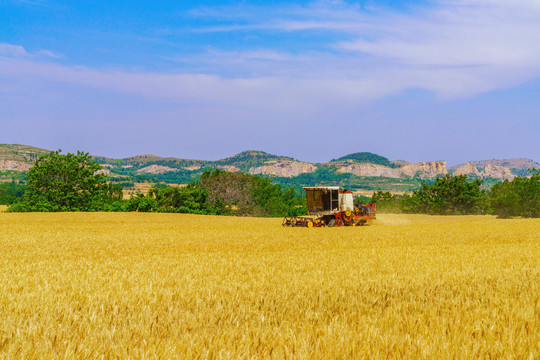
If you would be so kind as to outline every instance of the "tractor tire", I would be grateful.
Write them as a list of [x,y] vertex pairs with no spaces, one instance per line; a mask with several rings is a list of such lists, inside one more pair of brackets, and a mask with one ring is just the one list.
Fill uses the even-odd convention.
[[331,219],[328,223],[328,225],[327,223],[328,227],[334,227],[336,223],[336,220],[335,219]]

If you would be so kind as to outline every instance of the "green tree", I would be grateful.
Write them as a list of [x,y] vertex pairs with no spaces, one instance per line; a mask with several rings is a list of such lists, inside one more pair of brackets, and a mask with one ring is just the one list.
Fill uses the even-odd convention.
[[540,217],[540,171],[537,169],[530,170],[532,177],[517,177],[510,181],[506,180],[502,183],[496,184],[492,187],[489,197],[489,203],[491,211],[500,218],[519,217]]
[[218,202],[216,207],[208,202],[208,193],[206,190],[197,188],[191,184],[186,187],[155,187],[149,190],[148,196],[154,198],[156,202],[156,211],[163,212],[189,213],[198,214],[220,214],[221,210]]
[[258,216],[274,216],[297,215],[306,214],[306,208],[303,199],[296,197],[294,188],[283,189],[280,184],[273,184],[271,178],[252,175],[231,173],[218,169],[205,171],[198,180],[191,185],[196,188],[207,191],[208,196],[207,201],[212,206],[221,210],[222,213],[227,214]]
[[433,184],[422,183],[420,190],[414,191],[413,196],[402,198],[402,208],[408,212],[435,214],[447,215],[454,214],[479,214],[485,212],[485,202],[486,194],[481,188],[482,181],[478,179],[471,181],[467,181],[467,175],[453,176],[448,174],[442,177],[438,177]]
[[127,211],[151,212],[156,211],[158,206],[156,201],[153,197],[149,196],[145,196],[144,194],[136,194],[132,195],[128,202],[126,207]]
[[28,179],[27,190],[21,202],[12,207],[11,211],[93,211],[102,210],[106,204],[122,198],[122,192],[121,187],[107,183],[106,176],[98,172],[103,169],[98,163],[92,160],[91,156],[87,153],[79,151],[75,154],[70,153],[63,155],[60,150],[39,157],[34,166],[28,173]]
[[21,184],[17,184],[16,182],[12,181],[13,182],[0,183],[0,204],[6,205],[10,205],[20,201],[26,191],[26,186]]
[[402,212],[400,204],[401,204],[400,198],[397,194],[392,194],[389,192],[378,191],[373,193],[373,195],[369,203],[376,204],[377,211],[381,212],[398,213]]

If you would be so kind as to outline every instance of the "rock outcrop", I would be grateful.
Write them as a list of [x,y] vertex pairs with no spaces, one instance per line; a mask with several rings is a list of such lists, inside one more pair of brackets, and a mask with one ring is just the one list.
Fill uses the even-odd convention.
[[217,167],[228,172],[237,173],[241,172],[241,171],[238,167],[230,165],[222,165]]
[[498,159],[478,161],[470,161],[471,165],[480,169],[483,169],[489,165],[494,165],[503,167],[512,170],[519,170],[526,171],[532,168],[540,168],[540,164],[529,159],[525,158],[512,158],[508,159]]
[[109,169],[105,168],[103,169],[101,169],[95,172],[94,175],[105,174],[103,175],[109,176],[113,176],[112,172]]
[[0,171],[15,171],[24,172],[29,170],[33,165],[21,161],[7,160],[0,160]]
[[457,176],[462,175],[480,176],[480,173],[477,168],[473,166],[469,161],[465,163],[457,166],[453,168],[454,170],[453,176]]
[[353,163],[337,170],[338,173],[350,173],[354,174],[358,176],[375,177],[381,177],[400,178],[401,176],[400,168],[392,168],[385,166],[376,164],[366,163]]
[[280,177],[294,177],[304,173],[311,173],[316,171],[317,167],[312,164],[296,161],[280,160],[275,161],[271,161],[262,166],[256,167],[249,169],[249,173],[253,175],[274,175]]
[[452,168],[454,176],[463,175],[471,176],[476,177],[483,179],[487,178],[491,178],[503,180],[507,179],[512,180],[516,177],[509,168],[502,166],[498,165],[490,164],[485,165],[483,169],[479,170],[478,166],[475,166],[475,163],[469,162],[465,163]]
[[421,179],[433,178],[437,176],[447,174],[446,161],[433,161],[429,162],[425,162],[413,163],[409,164],[397,169],[398,170],[407,177],[413,177],[417,174]]
[[492,178],[504,180],[509,179],[507,180],[512,180],[516,177],[514,176],[516,175],[512,174],[511,170],[505,167],[496,165],[489,164],[480,172],[480,176],[483,178]]
[[337,170],[340,173],[351,173],[360,176],[371,176],[378,177],[378,176],[394,178],[401,178],[418,176],[423,179],[435,177],[439,175],[443,175],[447,173],[446,165],[446,161],[434,161],[430,162],[425,162],[413,163],[397,168],[391,168],[386,166],[368,163],[357,163],[348,165]]
[[160,174],[172,171],[178,171],[178,169],[172,168],[165,166],[155,165],[151,165],[140,169],[135,172],[138,173],[145,173],[156,174]]

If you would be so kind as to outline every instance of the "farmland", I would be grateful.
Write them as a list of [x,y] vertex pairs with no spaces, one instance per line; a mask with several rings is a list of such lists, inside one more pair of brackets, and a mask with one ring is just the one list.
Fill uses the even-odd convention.
[[501,358],[536,359],[540,357],[540,219],[500,220],[487,216],[380,215],[374,226],[358,228],[281,228],[281,219],[224,217],[168,214],[114,213],[0,213],[0,320],[0,358],[374,358]]

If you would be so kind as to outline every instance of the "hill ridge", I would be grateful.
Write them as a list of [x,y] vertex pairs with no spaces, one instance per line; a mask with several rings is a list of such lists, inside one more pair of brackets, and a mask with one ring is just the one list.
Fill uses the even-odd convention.
[[[391,161],[386,157],[370,152],[361,152],[351,153],[324,163],[313,163],[300,161],[291,157],[278,155],[251,149],[217,160],[186,159],[148,154],[144,154],[118,159],[94,155],[94,159],[111,171],[111,177],[119,179],[124,178],[156,180],[150,176],[159,174],[161,181],[165,181],[186,183],[195,179],[206,169],[221,169],[232,172],[238,172],[271,176],[275,178],[298,178],[297,182],[308,184],[327,181],[339,181],[352,175],[366,178],[411,179],[427,179],[446,174],[466,174],[472,177],[500,179],[511,179],[516,176],[529,176],[527,169],[533,167],[540,168],[540,164],[530,159],[524,158],[493,159],[489,160],[471,161],[448,168],[444,160],[411,163],[404,161]],[[0,172],[26,172],[41,154],[47,154],[49,150],[21,144],[0,144]]]

